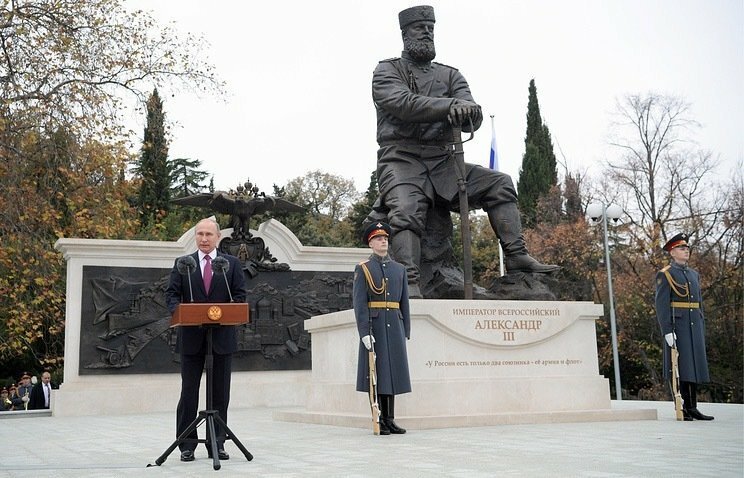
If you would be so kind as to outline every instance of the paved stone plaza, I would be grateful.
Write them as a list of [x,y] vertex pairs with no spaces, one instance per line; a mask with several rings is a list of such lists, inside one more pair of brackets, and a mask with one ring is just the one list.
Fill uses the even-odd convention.
[[229,420],[231,428],[255,458],[248,463],[233,443],[225,444],[232,459],[223,462],[220,470],[214,471],[203,446],[197,450],[196,462],[182,463],[176,450],[160,467],[147,468],[173,443],[175,412],[138,415],[79,417],[35,417],[13,418],[0,413],[0,432],[4,438],[0,453],[0,477],[182,477],[211,476],[238,477],[460,477],[465,478],[488,477],[744,477],[744,406],[700,403],[700,410],[717,418],[711,422],[676,422],[672,403],[627,401],[612,402],[613,408],[658,408],[659,420],[502,426],[416,430],[400,436],[375,436],[365,429],[281,422],[272,420],[272,408],[231,409]]

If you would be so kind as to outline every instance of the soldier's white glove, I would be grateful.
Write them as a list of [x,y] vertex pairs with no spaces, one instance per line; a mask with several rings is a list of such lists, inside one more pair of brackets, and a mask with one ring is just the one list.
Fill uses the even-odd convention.
[[23,403],[24,402],[28,402],[29,401],[29,397],[28,395],[24,395],[22,398]]
[[673,332],[665,335],[665,339],[669,347],[674,347],[675,341],[676,343],[676,334]]
[[372,345],[375,341],[374,337],[370,335],[366,335],[361,338],[362,341],[367,350],[371,350]]

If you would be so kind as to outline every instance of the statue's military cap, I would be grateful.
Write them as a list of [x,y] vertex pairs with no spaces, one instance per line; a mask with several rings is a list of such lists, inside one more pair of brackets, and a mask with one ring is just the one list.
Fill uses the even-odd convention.
[[383,222],[375,222],[366,227],[363,233],[362,238],[362,242],[366,245],[368,245],[370,240],[374,237],[381,235],[388,236],[388,238],[391,234],[391,229],[389,225]]
[[663,250],[667,251],[671,251],[673,248],[683,246],[689,246],[688,242],[689,236],[684,233],[680,233],[670,238],[667,242],[663,247]]
[[412,7],[399,12],[399,22],[401,30],[412,23],[419,21],[428,21],[435,22],[435,16],[433,7],[426,5]]

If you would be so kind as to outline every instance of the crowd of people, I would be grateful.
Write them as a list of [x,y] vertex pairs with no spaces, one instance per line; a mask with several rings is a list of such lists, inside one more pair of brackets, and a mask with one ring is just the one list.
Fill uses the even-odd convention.
[[51,390],[59,387],[51,382],[51,375],[49,371],[44,371],[41,375],[41,380],[27,372],[22,372],[17,383],[11,383],[5,386],[0,389],[0,412],[11,411],[19,411],[49,409],[51,402]]

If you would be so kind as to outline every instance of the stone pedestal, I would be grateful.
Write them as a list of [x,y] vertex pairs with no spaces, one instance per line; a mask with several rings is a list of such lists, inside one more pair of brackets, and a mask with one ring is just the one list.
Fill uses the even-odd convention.
[[[413,392],[396,397],[396,421],[409,428],[433,428],[503,424],[634,419],[656,419],[656,410],[611,410],[609,381],[599,374],[595,328],[595,320],[603,314],[602,305],[585,302],[411,300],[412,330],[408,350]],[[281,420],[363,427],[371,426],[367,394],[355,391],[357,357],[359,340],[353,312],[349,310],[315,317],[305,322],[305,327],[312,335],[313,351],[312,378],[306,408],[276,411],[275,418]]]

